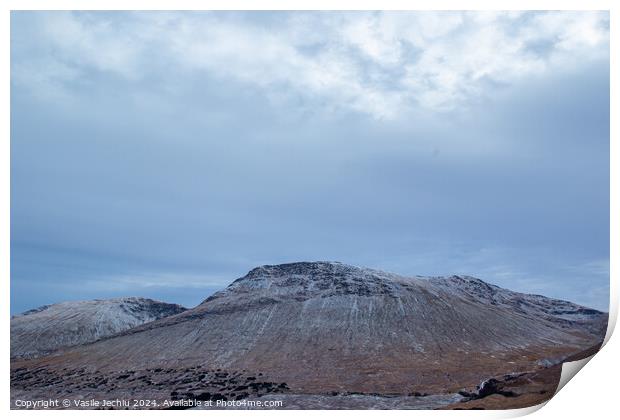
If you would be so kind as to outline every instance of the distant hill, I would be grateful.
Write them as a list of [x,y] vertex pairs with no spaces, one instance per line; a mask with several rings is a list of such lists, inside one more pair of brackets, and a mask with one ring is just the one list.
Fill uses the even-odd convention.
[[142,298],[129,297],[129,298],[66,302],[50,305],[27,311],[11,318],[11,357],[34,357],[44,355],[65,347],[88,343],[108,337],[136,326],[185,311],[184,307],[174,304],[170,304]]

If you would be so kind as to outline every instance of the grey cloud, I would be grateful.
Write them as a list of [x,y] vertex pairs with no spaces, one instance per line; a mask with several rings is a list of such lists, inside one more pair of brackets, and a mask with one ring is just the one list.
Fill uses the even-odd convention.
[[[12,312],[65,299],[136,294],[192,305],[256,265],[298,260],[336,260],[409,274],[471,274],[513,289],[560,297],[601,308],[607,308],[609,240],[609,65],[605,43],[598,44],[596,54],[577,65],[484,87],[485,91],[465,107],[440,111],[413,103],[391,120],[374,118],[361,108],[340,106],[338,85],[327,95],[302,95],[294,85],[255,84],[209,72],[191,72],[165,57],[154,59],[159,29],[186,15],[104,15],[121,29],[134,30],[134,24],[152,30],[139,58],[153,64],[133,77],[99,67],[95,60],[61,75],[61,69],[36,85],[23,70],[47,60],[48,42],[27,30],[48,15],[14,14],[11,133]],[[240,16],[233,14],[221,19],[229,25],[249,24],[251,29],[283,20],[270,14]],[[85,62],[89,53],[79,48],[66,61]],[[62,96],[41,93],[52,79]],[[189,15],[193,23],[204,16]]]

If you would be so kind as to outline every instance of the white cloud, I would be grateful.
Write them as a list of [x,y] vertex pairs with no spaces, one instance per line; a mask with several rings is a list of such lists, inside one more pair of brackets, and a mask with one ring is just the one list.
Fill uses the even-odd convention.
[[57,93],[62,85],[70,90],[72,83],[95,72],[109,73],[131,83],[146,77],[183,78],[186,71],[257,87],[269,96],[280,97],[290,95],[319,103],[331,109],[353,110],[381,119],[395,118],[409,109],[449,110],[485,95],[488,82],[508,84],[530,76],[585,62],[608,54],[608,14],[601,12],[544,12],[536,14],[515,12],[443,12],[325,13],[283,14],[265,24],[258,16],[209,13],[133,13],[129,14],[65,13],[38,14],[32,21],[39,31],[15,29],[19,37],[38,37],[27,44],[44,50],[45,65],[41,64],[41,55],[22,51],[13,55],[13,81],[34,91]]
[[59,54],[62,59],[72,63],[77,66],[86,66],[105,72],[111,72],[126,78],[137,78],[140,70],[139,62],[139,51],[145,47],[132,28],[123,28],[116,25],[114,21],[107,19],[99,19],[92,15],[74,15],[66,13],[51,13],[43,21],[43,33],[53,44],[55,53]]

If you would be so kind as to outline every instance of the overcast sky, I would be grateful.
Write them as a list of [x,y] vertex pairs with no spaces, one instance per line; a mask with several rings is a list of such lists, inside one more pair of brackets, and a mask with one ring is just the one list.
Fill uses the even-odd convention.
[[256,266],[294,261],[333,260],[411,275],[468,274],[513,290],[548,295],[607,310],[609,282],[609,17],[607,13],[333,13],[211,13],[12,12],[11,25],[11,313],[58,301],[123,296],[143,296],[192,306]]

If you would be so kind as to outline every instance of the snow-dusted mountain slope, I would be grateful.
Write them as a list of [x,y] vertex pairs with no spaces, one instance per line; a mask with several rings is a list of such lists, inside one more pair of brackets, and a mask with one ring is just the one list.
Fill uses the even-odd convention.
[[66,302],[45,306],[25,312],[11,318],[11,357],[34,357],[50,353],[58,349],[70,346],[92,342],[102,338],[108,337],[139,325],[182,312],[187,308],[174,304],[170,304],[147,299],[130,297],[114,299]]
[[331,262],[303,262],[257,268],[190,310],[130,329],[110,338],[87,345],[72,348],[31,363],[20,364],[20,368],[73,369],[95,372],[148,372],[162,369],[177,372],[192,366],[236,372],[262,372],[274,382],[285,382],[295,393],[362,392],[397,393],[414,390],[430,393],[454,392],[495,375],[531,371],[597,345],[604,336],[607,314],[567,302],[513,292],[470,277],[408,277]]

